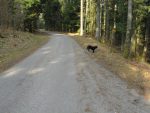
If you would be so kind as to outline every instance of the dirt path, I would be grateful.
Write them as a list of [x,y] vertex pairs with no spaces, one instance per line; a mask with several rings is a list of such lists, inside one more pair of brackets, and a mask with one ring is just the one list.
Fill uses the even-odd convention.
[[150,105],[143,100],[143,97],[139,96],[134,90],[127,89],[127,85],[109,71],[102,66],[97,64],[84,53],[87,52],[80,48],[78,44],[72,39],[65,35],[53,33],[49,42],[33,54],[21,62],[10,69],[1,74],[0,79],[0,113],[149,113],[150,109]]

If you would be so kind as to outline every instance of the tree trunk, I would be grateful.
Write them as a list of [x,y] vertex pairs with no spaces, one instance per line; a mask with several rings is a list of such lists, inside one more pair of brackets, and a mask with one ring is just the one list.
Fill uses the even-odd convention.
[[110,32],[109,25],[109,9],[108,0],[106,0],[105,3],[106,7],[105,5],[106,9],[106,25],[105,29],[107,30],[105,30],[106,34],[105,32],[106,40],[107,42],[109,39]]
[[146,26],[145,39],[145,45],[143,53],[143,60],[147,62],[150,62],[150,14],[148,18],[147,16]]
[[95,36],[98,41],[100,38],[100,0],[97,0],[96,11],[96,35]]
[[83,28],[83,23],[84,25],[83,18],[84,18],[83,13],[83,0],[81,0],[80,11],[80,36],[83,36],[83,31],[84,33]]
[[89,0],[86,0],[86,4],[85,13],[85,18],[84,23],[85,33],[86,33],[88,28],[87,24],[88,20],[87,17],[88,19],[88,10],[89,4]]
[[129,57],[130,53],[131,39],[131,35],[132,31],[131,33],[132,29],[132,0],[128,0],[128,13],[127,22],[127,26],[126,37],[124,51],[124,57],[127,58]]
[[113,20],[114,24],[113,22],[113,27],[111,33],[111,48],[112,48],[114,44],[115,46],[115,43],[116,39],[115,41],[116,33],[116,17],[117,5],[115,3],[114,6],[113,5],[114,8],[113,14],[114,13],[113,17],[114,15]]

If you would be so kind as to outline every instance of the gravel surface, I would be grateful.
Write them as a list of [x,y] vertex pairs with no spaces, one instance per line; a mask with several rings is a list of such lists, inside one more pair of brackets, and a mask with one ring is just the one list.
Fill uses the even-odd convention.
[[48,43],[28,57],[8,70],[0,74],[0,113],[150,113],[150,104],[144,100],[142,96],[138,95],[134,89],[127,89],[127,85],[113,74],[109,71],[105,69],[102,65],[99,65],[85,54],[87,51],[80,48],[78,44],[72,39],[65,35],[57,33],[52,33],[51,39]]

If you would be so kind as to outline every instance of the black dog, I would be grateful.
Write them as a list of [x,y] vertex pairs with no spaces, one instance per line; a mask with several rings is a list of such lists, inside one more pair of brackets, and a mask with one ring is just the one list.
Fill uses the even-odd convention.
[[88,52],[90,49],[93,51],[93,54],[96,48],[97,50],[98,46],[96,46],[88,45],[87,48]]

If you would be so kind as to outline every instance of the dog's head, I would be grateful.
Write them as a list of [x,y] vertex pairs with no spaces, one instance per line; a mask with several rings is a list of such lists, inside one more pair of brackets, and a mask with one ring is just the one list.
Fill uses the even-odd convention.
[[95,49],[99,48],[97,47],[99,46],[94,46]]

